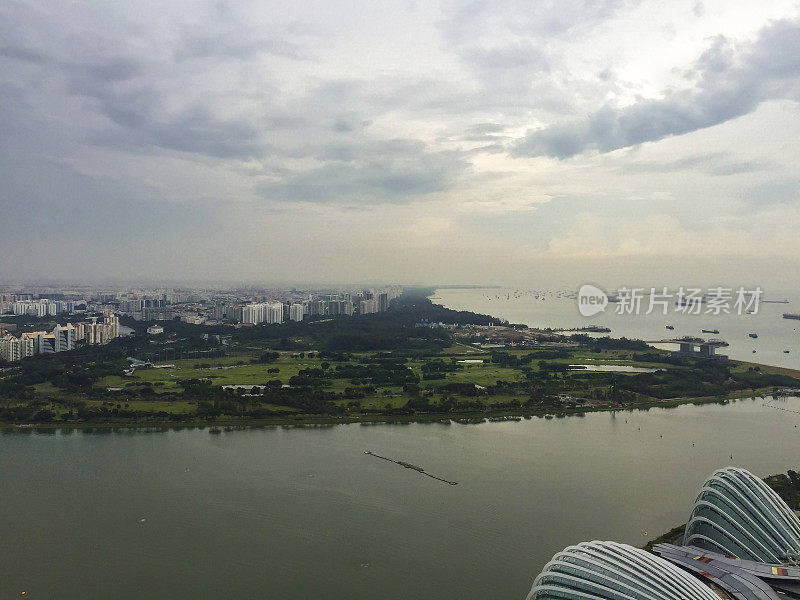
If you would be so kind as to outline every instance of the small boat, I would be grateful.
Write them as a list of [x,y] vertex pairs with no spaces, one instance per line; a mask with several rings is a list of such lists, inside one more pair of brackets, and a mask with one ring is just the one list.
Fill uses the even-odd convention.
[[790,350],[784,350],[783,353],[788,354],[790,353]]
[[669,330],[674,330],[674,326],[672,325],[666,325],[666,329]]
[[712,330],[702,329],[701,331],[704,333],[715,334],[719,334],[719,330],[714,329]]
[[748,333],[749,337],[754,339],[758,338],[758,335],[755,333]]

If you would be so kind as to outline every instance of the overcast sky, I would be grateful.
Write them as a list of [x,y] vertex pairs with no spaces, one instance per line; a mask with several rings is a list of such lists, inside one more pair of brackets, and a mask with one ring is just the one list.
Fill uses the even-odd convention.
[[0,16],[0,279],[341,282],[480,283],[526,286],[568,284],[797,284],[800,262],[800,2],[779,0],[674,2],[610,0],[315,2],[139,0],[1,1]]

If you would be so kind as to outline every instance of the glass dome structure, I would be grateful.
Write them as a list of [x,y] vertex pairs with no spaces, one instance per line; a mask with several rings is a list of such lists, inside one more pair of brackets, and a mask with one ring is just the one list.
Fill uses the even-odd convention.
[[768,563],[796,563],[800,557],[800,520],[775,492],[760,479],[745,469],[728,467],[714,472],[704,484],[695,502],[684,536],[684,545],[690,545],[714,552],[720,552],[737,558]]
[[720,600],[710,589],[693,577],[660,557],[629,545],[606,541],[591,541],[569,547],[555,555],[535,580],[527,600]]

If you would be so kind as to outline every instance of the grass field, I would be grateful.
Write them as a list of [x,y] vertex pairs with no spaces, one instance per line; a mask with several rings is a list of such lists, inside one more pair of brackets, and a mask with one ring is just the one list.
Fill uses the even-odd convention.
[[[248,357],[230,357],[196,360],[179,360],[170,362],[174,367],[137,370],[132,377],[109,376],[95,383],[98,388],[132,387],[145,383],[151,384],[157,392],[178,392],[182,390],[180,380],[201,379],[209,381],[212,386],[239,385],[263,385],[268,381],[277,379],[286,384],[303,369],[318,368],[325,362],[329,362],[331,371],[338,365],[357,364],[372,353],[355,354],[352,360],[343,362],[329,361],[315,357],[301,356],[296,353],[284,352],[274,362],[262,364],[250,364]],[[526,378],[519,368],[506,367],[490,362],[461,364],[461,369],[447,373],[443,379],[427,380],[422,379],[422,360],[412,360],[405,364],[421,379],[420,388],[426,389],[449,383],[469,383],[485,387],[495,385],[498,381],[521,382]],[[634,361],[632,351],[607,350],[600,353],[577,350],[571,358],[547,360],[547,362],[566,364],[615,364],[651,368],[665,367],[664,364]],[[361,402],[363,406],[380,407],[402,395],[402,387],[380,387],[374,396]],[[469,347],[460,345],[448,349],[440,355],[446,361],[490,359],[488,354],[469,352]],[[348,379],[326,379],[324,389],[335,392],[343,392],[345,388],[354,386]],[[36,393],[51,394],[59,392],[50,384],[41,384]],[[513,349],[503,350],[511,355],[521,356],[530,353],[530,349]],[[527,366],[538,372],[538,361],[534,360]],[[269,373],[269,369],[278,369],[277,373]]]
[[[264,350],[255,346],[238,356],[169,361],[156,366],[172,365],[166,368],[137,369],[131,377],[109,376],[96,381],[95,388],[104,395],[102,399],[73,395],[49,383],[34,385],[35,396],[40,407],[60,415],[81,401],[88,407],[160,413],[194,414],[198,407],[197,400],[187,400],[178,394],[183,391],[182,380],[205,380],[213,386],[248,386],[263,385],[272,380],[286,384],[303,369],[320,369],[326,361],[332,374],[339,365],[359,365],[375,355],[371,352],[353,353],[347,361],[322,360],[314,354],[281,351],[274,362],[253,364],[252,359]],[[539,362],[536,358],[523,367],[512,367],[490,362],[490,354],[462,344],[457,344],[446,349],[437,356],[411,360],[405,363],[420,379],[419,387],[423,395],[429,395],[430,404],[436,405],[443,394],[434,391],[449,383],[470,384],[486,388],[502,382],[521,385],[511,392],[466,396],[454,395],[457,400],[478,400],[486,405],[507,403],[513,400],[523,402],[529,397],[525,390],[525,370],[539,371]],[[572,355],[568,358],[547,359],[546,363],[599,365],[620,365],[650,368],[684,368],[658,363],[635,361],[631,350],[605,350],[598,352],[580,348],[570,348]],[[400,385],[376,385],[374,391],[357,400],[361,410],[379,410],[404,407],[409,398]],[[427,380],[423,377],[423,365],[433,359],[445,361],[479,360],[488,362],[460,363],[461,368],[446,373],[442,378]],[[343,397],[346,388],[364,387],[367,381],[354,382],[347,378],[327,377],[320,380],[323,390],[343,395],[336,402],[344,407],[353,401]],[[600,382],[590,384],[584,379],[568,377],[562,392],[580,396],[592,389],[603,392],[609,388]],[[800,377],[800,371],[759,365],[762,372]],[[499,350],[512,356],[522,356],[538,349],[528,347]],[[261,407],[284,412],[297,412],[294,408],[259,403]],[[739,363],[732,366],[732,371],[741,373],[756,365],[749,363]],[[737,390],[730,397],[750,396],[753,391]],[[617,373],[618,377],[633,376],[628,373]],[[647,396],[641,396],[637,401],[646,402]],[[108,388],[123,388],[114,392]],[[553,350],[551,346],[540,350]]]

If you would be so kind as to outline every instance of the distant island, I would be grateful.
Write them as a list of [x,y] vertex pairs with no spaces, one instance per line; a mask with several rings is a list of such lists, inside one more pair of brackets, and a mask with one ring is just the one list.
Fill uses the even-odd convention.
[[122,316],[119,323],[134,333],[99,346],[85,346],[72,351],[32,356],[0,369],[0,421],[5,427],[254,424],[396,420],[458,419],[464,422],[674,405],[690,402],[719,402],[729,398],[771,394],[781,388],[800,389],[800,371],[734,361],[726,362],[654,349],[641,341],[528,329],[487,315],[451,310],[430,302],[431,288],[408,288],[382,312],[352,316],[319,317],[296,322],[237,327],[188,323],[176,320],[159,321],[158,326]]

